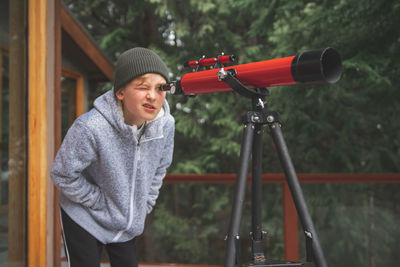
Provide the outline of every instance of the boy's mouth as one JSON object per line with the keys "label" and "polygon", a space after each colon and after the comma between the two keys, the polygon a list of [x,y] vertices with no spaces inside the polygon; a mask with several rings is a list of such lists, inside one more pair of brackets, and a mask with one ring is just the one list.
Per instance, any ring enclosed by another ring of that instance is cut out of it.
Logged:
{"label": "boy's mouth", "polygon": [[142,105],[147,109],[155,110],[156,109],[153,105],[146,103]]}

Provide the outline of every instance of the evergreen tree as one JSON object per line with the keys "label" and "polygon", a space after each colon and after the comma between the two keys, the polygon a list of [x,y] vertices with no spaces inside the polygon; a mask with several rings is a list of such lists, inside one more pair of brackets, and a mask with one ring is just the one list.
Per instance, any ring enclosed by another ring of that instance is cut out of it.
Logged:
{"label": "evergreen tree", "polygon": [[[187,72],[182,63],[202,56],[213,57],[223,52],[236,55],[240,64],[294,55],[302,51],[327,47],[335,47],[342,56],[343,67],[341,80],[334,85],[316,86],[301,85],[269,88],[272,95],[266,99],[269,109],[281,111],[284,121],[283,132],[297,171],[308,173],[378,173],[399,172],[400,144],[400,89],[399,61],[400,51],[400,0],[373,1],[350,0],[318,1],[293,0],[289,1],[235,0],[177,0],[173,1],[161,0],[132,1],[124,0],[84,0],[80,1],[64,0],[66,5],[92,34],[104,50],[116,59],[121,52],[133,46],[144,46],[156,50],[166,62],[172,73],[172,79],[177,79]],[[323,248],[328,247],[328,263],[332,266],[390,266],[399,261],[397,240],[400,236],[395,223],[399,218],[398,186],[356,185],[352,186],[317,185],[305,187],[305,194],[317,229],[324,229],[320,238]],[[231,208],[232,190],[231,186],[181,184],[164,186],[150,226],[153,236],[144,241],[161,245],[158,255],[146,256],[147,261],[166,261],[168,256],[178,262],[222,264],[224,246],[220,242],[227,229],[228,212]],[[169,171],[176,173],[233,173],[237,171],[242,129],[241,117],[250,107],[250,101],[232,92],[199,95],[193,98],[178,96],[167,96],[176,121],[176,131],[174,163]],[[279,211],[281,187],[268,185],[265,190],[264,204],[270,212],[264,214],[263,224],[270,233],[270,257],[283,258]],[[282,172],[272,140],[265,134],[263,172]],[[249,218],[246,212],[242,227],[249,230]]]}

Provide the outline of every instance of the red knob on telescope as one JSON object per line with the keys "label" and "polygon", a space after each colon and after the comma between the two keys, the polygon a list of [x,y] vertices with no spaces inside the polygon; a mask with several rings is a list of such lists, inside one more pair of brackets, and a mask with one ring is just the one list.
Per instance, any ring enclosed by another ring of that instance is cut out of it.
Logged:
{"label": "red knob on telescope", "polygon": [[221,64],[233,62],[236,59],[234,55],[222,55],[217,57],[211,58],[205,58],[193,61],[189,61],[184,63],[184,66],[187,67],[194,69],[198,67],[202,67],[209,66],[217,64]]}

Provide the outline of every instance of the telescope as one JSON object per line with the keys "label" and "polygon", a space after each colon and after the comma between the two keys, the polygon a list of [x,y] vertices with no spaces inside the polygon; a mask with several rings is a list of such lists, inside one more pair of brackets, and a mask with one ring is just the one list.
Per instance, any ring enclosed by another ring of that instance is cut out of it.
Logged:
{"label": "telescope", "polygon": [[302,84],[336,83],[341,77],[341,59],[339,53],[334,49],[329,47],[324,49],[305,51],[293,56],[227,67],[223,65],[235,61],[235,55],[223,55],[212,58],[203,58],[185,63],[186,66],[196,70],[191,73],[184,74],[180,80],[161,86],[160,90],[169,91],[173,94],[194,95],[229,91],[233,90],[243,96],[252,99],[252,109],[243,116],[243,136],[240,154],[240,163],[236,181],[235,193],[229,226],[229,230],[226,238],[227,242],[224,267],[242,267],[240,239],[239,234],[249,170],[249,161],[251,155],[252,175],[252,226],[251,237],[252,261],[246,266],[253,267],[290,267],[301,266],[305,262],[277,261],[267,259],[264,249],[265,237],[266,232],[262,231],[262,210],[261,206],[262,198],[262,126],[268,125],[273,140],[298,214],[305,234],[306,246],[306,262],[314,261],[317,267],[328,267],[299,183],[288,149],[281,130],[282,122],[279,112],[275,111],[269,111],[264,101],[269,94],[267,87]]}
{"label": "telescope", "polygon": [[[206,59],[202,59],[185,63],[186,67],[196,68],[195,72],[184,74],[180,80],[169,83],[161,90],[167,90],[174,94],[195,95],[200,94],[231,91],[232,87],[221,79],[227,71],[233,76],[244,86],[249,89],[299,84],[335,83],[340,79],[341,73],[341,58],[338,52],[333,48],[328,47],[320,50],[311,50],[302,52],[294,56],[256,62],[231,66],[224,68],[223,64],[231,62],[235,60],[235,56],[231,55],[227,56],[222,55],[214,58]],[[214,65],[213,69],[201,70],[200,67],[210,66]]]}

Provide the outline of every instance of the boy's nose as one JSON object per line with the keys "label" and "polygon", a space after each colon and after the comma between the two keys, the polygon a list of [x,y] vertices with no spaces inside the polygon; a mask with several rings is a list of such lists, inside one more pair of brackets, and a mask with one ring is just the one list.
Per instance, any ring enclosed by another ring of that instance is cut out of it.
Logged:
{"label": "boy's nose", "polygon": [[155,95],[156,93],[154,89],[152,89],[148,91],[147,98],[150,99],[155,99]]}

